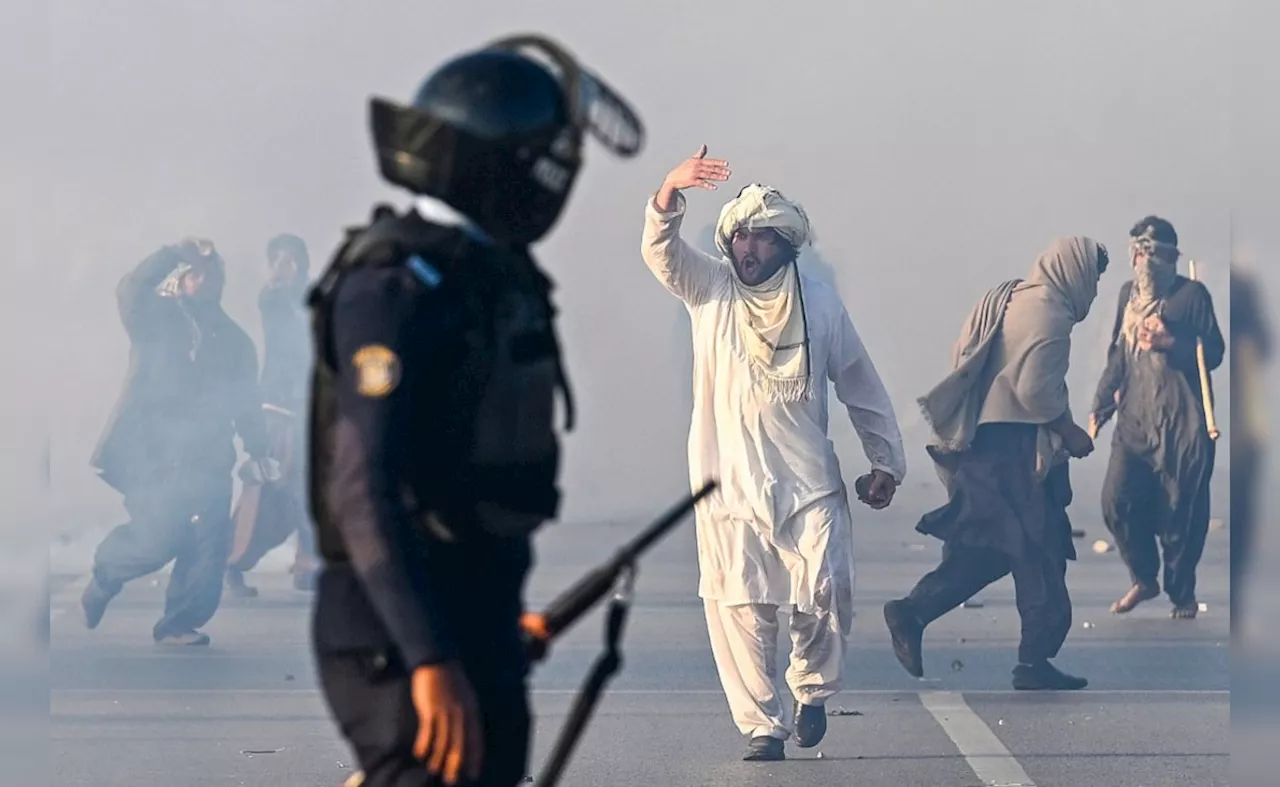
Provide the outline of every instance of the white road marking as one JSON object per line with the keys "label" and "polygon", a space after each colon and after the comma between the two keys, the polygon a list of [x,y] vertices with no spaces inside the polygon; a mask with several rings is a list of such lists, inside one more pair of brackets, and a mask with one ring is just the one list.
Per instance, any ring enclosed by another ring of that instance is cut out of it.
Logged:
{"label": "white road marking", "polygon": [[922,703],[954,743],[970,768],[986,787],[1037,787],[1033,781],[995,734],[967,704],[959,692],[923,692],[919,695]]}

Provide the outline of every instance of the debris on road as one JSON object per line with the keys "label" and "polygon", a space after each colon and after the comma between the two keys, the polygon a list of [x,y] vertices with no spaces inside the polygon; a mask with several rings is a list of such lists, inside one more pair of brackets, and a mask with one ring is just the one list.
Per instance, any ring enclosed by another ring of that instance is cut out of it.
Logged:
{"label": "debris on road", "polygon": [[828,712],[828,716],[834,717],[857,716],[865,716],[861,711],[844,709],[833,709]]}
{"label": "debris on road", "polygon": [[241,754],[251,757],[261,755],[268,755],[280,753],[286,750],[282,747],[277,749],[267,750],[264,749],[258,750],[251,749],[247,750],[241,750]]}
{"label": "debris on road", "polygon": [[1096,627],[1094,623],[1086,621],[1082,624],[1082,628],[1087,629],[1092,629]]}
{"label": "debris on road", "polygon": [[964,670],[964,665],[963,661],[959,659],[955,659],[951,664],[951,668],[953,672],[958,672]]}
{"label": "debris on road", "polygon": [[1093,551],[1097,554],[1104,554],[1113,551],[1115,547],[1112,544],[1105,540],[1096,540],[1093,545]]}
{"label": "debris on road", "polygon": [[1086,535],[1086,531],[1082,529],[1072,529],[1071,534],[1072,538],[1077,539],[1083,539]]}
{"label": "debris on road", "polygon": [[985,605],[983,601],[979,599],[974,598],[963,602],[961,606],[964,608],[983,608]]}
{"label": "debris on road", "polygon": [[1225,521],[1219,518],[1212,518],[1209,523],[1209,531],[1212,532],[1219,531],[1225,529]]}

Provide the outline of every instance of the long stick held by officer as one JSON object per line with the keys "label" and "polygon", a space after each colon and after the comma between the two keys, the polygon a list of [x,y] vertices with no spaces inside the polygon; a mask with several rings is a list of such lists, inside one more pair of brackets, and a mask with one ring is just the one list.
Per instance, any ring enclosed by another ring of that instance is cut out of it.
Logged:
{"label": "long stick held by officer", "polygon": [[520,630],[523,585],[531,566],[531,535],[558,512],[557,393],[564,393],[566,427],[572,426],[572,404],[553,325],[552,283],[528,251],[558,220],[581,166],[583,138],[589,132],[624,158],[638,152],[643,132],[635,115],[612,91],[551,42],[533,36],[501,41],[452,60],[426,79],[409,107],[376,98],[371,101],[372,134],[383,178],[417,195],[411,209],[401,213],[381,205],[369,226],[353,229],[311,294],[316,355],[311,402],[310,500],[324,566],[318,585],[312,638],[324,693],[333,718],[355,752],[368,787],[423,785],[515,785],[525,777],[531,726],[526,680],[529,665]]}

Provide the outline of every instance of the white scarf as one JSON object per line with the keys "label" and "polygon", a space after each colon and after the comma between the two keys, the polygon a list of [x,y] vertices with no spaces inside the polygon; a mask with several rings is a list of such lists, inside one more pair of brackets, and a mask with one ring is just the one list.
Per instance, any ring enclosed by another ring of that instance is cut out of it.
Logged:
{"label": "white scarf", "polygon": [[[808,327],[804,311],[800,277],[793,261],[760,285],[746,285],[735,273],[731,278],[733,285],[733,315],[755,381],[772,401],[802,401],[812,398],[812,372],[810,364]],[[716,245],[723,255],[732,261],[732,236],[740,229],[773,229],[797,249],[811,241],[811,230],[807,216],[800,205],[787,200],[776,189],[752,183],[722,208],[716,231]]]}

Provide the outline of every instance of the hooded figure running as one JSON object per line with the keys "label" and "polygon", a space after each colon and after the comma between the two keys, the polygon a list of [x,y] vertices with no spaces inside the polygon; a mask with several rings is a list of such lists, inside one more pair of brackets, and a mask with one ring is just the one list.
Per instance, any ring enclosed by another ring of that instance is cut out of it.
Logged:
{"label": "hooded figure running", "polygon": [[190,239],[155,252],[122,279],[117,289],[118,310],[131,343],[129,370],[123,391],[91,462],[104,481],[122,494],[130,521],[113,529],[97,547],[91,576],[81,600],[85,625],[97,628],[111,600],[130,582],[173,564],[163,615],[153,628],[154,640],[161,645],[206,646],[211,639],[198,629],[214,617],[222,597],[223,574],[232,540],[230,513],[237,453],[233,437],[238,435],[251,459],[240,466],[240,477],[259,483],[279,477],[279,463],[270,457],[257,380],[257,354],[251,338],[221,307],[226,265],[209,240]]}
{"label": "hooded figure running", "polygon": [[[722,208],[715,243],[725,259],[717,259],[691,247],[679,235],[685,208],[684,188],[713,188],[730,175],[725,161],[706,159],[706,146],[670,172],[647,208],[642,253],[647,265],[665,288],[682,300],[691,316],[694,356],[694,406],[688,448],[691,480],[696,487],[705,477],[719,477],[720,489],[698,508],[696,521],[700,579],[713,655],[735,724],[750,739],[747,760],[781,760],[793,727],[800,747],[815,747],[826,731],[825,701],[840,690],[845,648],[852,618],[853,568],[850,510],[839,464],[827,434],[829,379],[848,413],[873,469],[857,481],[861,500],[875,509],[887,507],[906,471],[901,435],[889,397],[836,291],[802,275],[795,264],[800,247],[811,239],[810,225],[802,209],[772,188],[752,184]],[[790,610],[791,664],[785,677],[796,704],[785,703],[775,689],[778,607]]]}
{"label": "hooded figure running", "polygon": [[1127,613],[1141,602],[1158,597],[1162,550],[1164,589],[1173,605],[1172,618],[1195,618],[1198,608],[1195,592],[1197,566],[1203,552],[1210,519],[1210,486],[1216,447],[1207,430],[1197,357],[1197,340],[1202,341],[1207,372],[1215,370],[1223,362],[1225,347],[1208,290],[1201,284],[1177,274],[1178,238],[1171,223],[1152,215],[1135,224],[1130,233],[1133,280],[1122,285],[1107,364],[1094,399],[1091,422],[1094,433],[1114,415],[1117,422],[1102,501],[1104,520],[1131,575],[1132,588],[1111,606],[1114,613]]}
{"label": "hooded figure running", "polygon": [[889,602],[883,609],[897,659],[912,676],[923,677],[922,644],[924,628],[992,583],[1012,573],[1021,623],[1021,641],[1012,683],[1016,689],[1081,689],[1088,681],[1063,673],[1051,664],[1071,629],[1071,604],[1065,580],[1067,561],[1076,557],[1066,510],[1072,496],[1066,461],[1092,453],[1092,439],[1072,418],[1066,381],[1072,328],[1087,317],[1108,259],[1105,248],[1089,238],[1077,237],[1056,240],[1039,258],[1027,279],[1009,281],[988,292],[968,316],[953,352],[953,372],[919,402],[935,437],[928,449],[949,495],[949,503],[923,516],[916,530],[944,541],[942,564],[922,578],[906,598]]}

